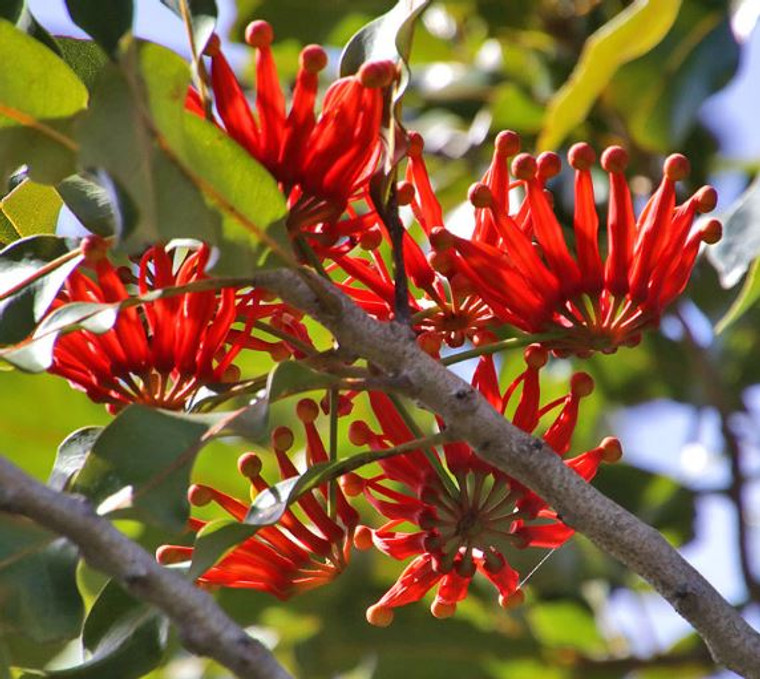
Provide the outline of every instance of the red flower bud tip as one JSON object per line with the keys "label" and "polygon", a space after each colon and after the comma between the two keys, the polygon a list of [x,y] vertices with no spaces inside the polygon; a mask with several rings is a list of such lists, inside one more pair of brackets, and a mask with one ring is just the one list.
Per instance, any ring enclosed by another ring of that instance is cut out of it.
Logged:
{"label": "red flower bud tip", "polygon": [[455,295],[459,298],[463,299],[468,296],[476,294],[477,290],[469,277],[459,272],[457,272],[451,277],[450,282]]}
{"label": "red flower bud tip", "polygon": [[371,228],[361,234],[359,241],[360,247],[366,251],[371,251],[376,249],[382,244],[382,233],[379,228]]}
{"label": "red flower bud tip", "polygon": [[235,383],[239,381],[241,377],[241,369],[237,366],[233,364],[228,366],[225,370],[221,377],[221,382],[225,384],[230,384]]}
{"label": "red flower bud tip", "polygon": [[518,589],[508,597],[500,596],[499,601],[500,606],[505,609],[511,609],[520,606],[524,602],[525,596],[523,590]]}
{"label": "red flower bud tip", "polygon": [[474,207],[479,208],[490,208],[493,202],[493,196],[489,187],[481,183],[474,183],[470,188],[468,192],[468,198]]}
{"label": "red flower bud tip", "polygon": [[454,257],[452,256],[451,251],[445,251],[443,252],[434,250],[428,254],[427,259],[433,269],[442,275],[448,278],[452,276],[456,273],[456,267],[454,263]]}
{"label": "red flower bud tip", "polygon": [[574,374],[571,378],[571,393],[576,396],[581,398],[589,395],[593,392],[594,386],[593,378],[587,373],[583,372],[579,372]]}
{"label": "red flower bud tip", "polygon": [[588,170],[594,163],[596,159],[596,154],[590,145],[585,142],[575,143],[569,150],[568,155],[568,162],[575,170]]}
{"label": "red flower bud tip", "polygon": [[407,153],[409,157],[420,157],[424,148],[424,141],[421,135],[416,132],[410,132],[408,138],[408,146]]}
{"label": "red flower bud tip", "polygon": [[288,359],[291,355],[290,349],[283,343],[276,343],[267,350],[271,357],[273,361],[278,362],[278,363]]}
{"label": "red flower bud tip", "polygon": [[273,42],[274,36],[273,30],[270,24],[263,20],[257,20],[249,23],[245,30],[245,42],[252,47],[257,48],[261,48],[269,46]]}
{"label": "red flower bud tip", "polygon": [[441,338],[435,333],[422,333],[416,339],[418,346],[429,355],[438,357],[442,344]]}
{"label": "red flower bud tip", "polygon": [[191,505],[198,507],[207,505],[212,502],[214,496],[210,489],[204,486],[194,484],[189,487],[187,497]]}
{"label": "red flower bud tip", "polygon": [[84,238],[80,246],[82,253],[89,264],[93,264],[105,258],[108,250],[108,242],[103,238],[99,236],[89,236]]}
{"label": "red flower bud tip", "polygon": [[158,548],[156,552],[156,559],[159,564],[168,565],[180,563],[188,561],[188,555],[182,551],[177,549],[173,546],[169,545],[165,545]]}
{"label": "red flower bud tip", "polygon": [[396,78],[396,68],[392,61],[388,60],[381,61],[369,62],[362,65],[358,72],[357,77],[363,86],[370,89],[387,87]]}
{"label": "red flower bud tip", "polygon": [[364,480],[356,474],[352,473],[348,473],[340,477],[339,483],[345,495],[351,497],[355,497],[361,494],[363,491],[365,484]]}
{"label": "red flower bud tip", "polygon": [[700,234],[701,240],[707,244],[715,244],[721,240],[723,228],[721,222],[716,219],[711,219],[702,229]]}
{"label": "red flower bud tip", "polygon": [[635,347],[639,345],[642,339],[642,333],[637,333],[632,335],[625,340],[623,344],[627,347],[631,348]]}
{"label": "red flower bud tip", "polygon": [[601,164],[605,172],[617,174],[624,172],[629,162],[629,157],[628,153],[623,147],[617,146],[610,146],[602,153],[601,160]]}
{"label": "red flower bud tip", "polygon": [[416,195],[416,191],[413,184],[407,181],[398,182],[396,196],[398,205],[402,206],[411,204]]}
{"label": "red flower bud tip", "polygon": [[319,408],[316,402],[311,399],[301,399],[296,406],[296,413],[299,420],[306,424],[312,423],[318,416],[319,412]]}
{"label": "red flower bud tip", "polygon": [[529,180],[535,177],[537,169],[537,163],[535,158],[527,153],[521,153],[516,156],[512,162],[511,169],[512,174],[515,178],[523,180]]}
{"label": "red flower bud tip", "polygon": [[204,50],[204,55],[211,57],[217,56],[219,54],[221,47],[221,41],[219,37],[216,33],[213,33],[209,39]]}
{"label": "red flower bud tip", "polygon": [[514,156],[520,151],[521,142],[519,134],[511,130],[501,131],[496,137],[495,142],[495,149],[497,154],[508,157]]}
{"label": "red flower bud tip", "polygon": [[562,164],[559,155],[553,152],[542,152],[537,159],[537,175],[544,179],[548,179],[555,176],[560,173]]}
{"label": "red flower bud tip", "polygon": [[455,237],[443,227],[435,227],[431,230],[430,237],[430,242],[431,246],[435,251],[440,252],[449,250],[455,245]]}
{"label": "red flower bud tip", "polygon": [[373,435],[371,430],[366,422],[362,420],[355,420],[349,427],[348,436],[349,440],[353,445],[360,446],[367,445]]}
{"label": "red flower bud tip", "polygon": [[548,361],[548,351],[539,344],[532,344],[527,347],[524,352],[524,360],[529,367],[533,369],[539,369],[546,365]]}
{"label": "red flower bud tip", "polygon": [[452,603],[441,601],[437,599],[432,602],[430,610],[433,616],[439,619],[443,619],[451,617],[456,613],[456,603]]}
{"label": "red flower bud tip", "polygon": [[301,67],[306,71],[310,73],[317,73],[321,71],[326,67],[328,60],[326,51],[319,45],[312,44],[307,46],[301,51],[299,59]]}
{"label": "red flower bud tip", "polygon": [[258,455],[250,452],[242,455],[238,458],[238,469],[241,475],[252,480],[258,478],[262,468],[262,462]]}
{"label": "red flower bud tip", "polygon": [[292,430],[285,426],[279,426],[272,431],[271,438],[271,444],[273,449],[281,452],[285,452],[293,446],[294,440],[294,436]]}
{"label": "red flower bud tip", "polygon": [[717,192],[712,186],[707,185],[702,187],[696,192],[695,197],[697,204],[697,211],[703,214],[708,213],[714,210],[717,204],[718,197]]}
{"label": "red flower bud tip", "polygon": [[663,168],[664,175],[670,180],[675,182],[683,179],[690,173],[690,165],[688,159],[684,156],[680,154],[671,154],[665,161]]}
{"label": "red flower bud tip", "polygon": [[394,617],[394,613],[392,609],[388,607],[377,604],[368,608],[366,612],[366,619],[371,625],[379,627],[388,627],[392,622]]}
{"label": "red flower bud tip", "polygon": [[614,437],[606,437],[601,442],[600,447],[603,451],[602,458],[605,462],[610,463],[618,462],[621,458],[623,453],[620,441]]}
{"label": "red flower bud tip", "polygon": [[497,339],[496,335],[490,331],[481,329],[474,332],[471,339],[472,342],[475,347],[485,346],[494,343]]}
{"label": "red flower bud tip", "polygon": [[461,577],[470,578],[474,576],[477,569],[472,557],[468,555],[467,557],[457,562],[456,567],[456,571]]}
{"label": "red flower bud tip", "polygon": [[355,548],[361,551],[365,551],[372,548],[373,544],[372,530],[368,527],[360,524],[355,530],[353,540]]}

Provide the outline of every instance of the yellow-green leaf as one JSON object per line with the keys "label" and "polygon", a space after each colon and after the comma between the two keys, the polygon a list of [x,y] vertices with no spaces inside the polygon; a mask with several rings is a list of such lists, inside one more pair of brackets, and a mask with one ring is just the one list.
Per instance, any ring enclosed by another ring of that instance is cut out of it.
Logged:
{"label": "yellow-green leaf", "polygon": [[41,234],[51,234],[55,232],[58,217],[62,204],[62,199],[58,193],[53,187],[37,183],[26,179],[0,201],[0,211],[9,221],[19,237]]}

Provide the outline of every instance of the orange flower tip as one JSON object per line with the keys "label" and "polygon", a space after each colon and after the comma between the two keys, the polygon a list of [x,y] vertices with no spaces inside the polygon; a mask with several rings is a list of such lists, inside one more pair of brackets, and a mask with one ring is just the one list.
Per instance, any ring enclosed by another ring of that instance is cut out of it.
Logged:
{"label": "orange flower tip", "polygon": [[221,41],[219,37],[216,33],[213,33],[209,39],[204,50],[204,54],[207,56],[212,57],[218,56],[221,50]]}
{"label": "orange flower tip", "polygon": [[427,259],[431,267],[440,274],[448,278],[452,276],[456,273],[456,267],[454,258],[451,253],[451,251],[442,252],[433,250],[427,254]]}
{"label": "orange flower tip", "polygon": [[721,222],[716,219],[710,219],[700,232],[700,237],[703,242],[707,244],[714,244],[720,241],[722,237],[723,228]]}
{"label": "orange flower tip", "polygon": [[482,183],[475,183],[469,188],[468,195],[468,199],[475,208],[488,208],[492,206],[493,202],[493,196],[489,187]]}
{"label": "orange flower tip", "polygon": [[407,153],[409,157],[421,157],[424,147],[424,139],[418,132],[411,132],[408,136],[408,144]]}
{"label": "orange flower tip", "polygon": [[248,24],[245,30],[245,42],[252,47],[257,48],[261,48],[268,47],[273,42],[274,36],[273,30],[270,24],[263,20],[257,20]]}
{"label": "orange flower tip", "polygon": [[360,446],[367,445],[372,437],[372,432],[367,423],[362,420],[355,420],[349,427],[348,434],[349,440],[353,445]]}
{"label": "orange flower tip", "polygon": [[627,150],[620,146],[610,146],[602,153],[601,160],[602,167],[607,173],[618,174],[624,172],[629,162],[629,156]]}
{"label": "orange flower tip", "polygon": [[291,355],[291,351],[283,341],[278,343],[275,343],[270,347],[267,350],[273,361],[278,363],[287,360]]}
{"label": "orange flower tip", "polygon": [[435,227],[431,230],[430,237],[430,243],[432,248],[437,252],[444,252],[452,248],[455,244],[455,236],[448,231],[443,227]]}
{"label": "orange flower tip", "polygon": [[241,371],[239,367],[235,365],[229,365],[224,371],[221,377],[221,382],[225,384],[231,384],[240,381],[241,375]]}
{"label": "orange flower tip", "polygon": [[523,590],[517,589],[506,598],[503,594],[499,598],[499,603],[502,608],[507,609],[513,609],[523,604],[525,597]]}
{"label": "orange flower tip", "polygon": [[175,547],[171,545],[163,545],[156,550],[156,559],[159,564],[164,565],[169,565],[176,564],[188,561],[187,555],[183,550],[179,550]]}
{"label": "orange flower tip", "polygon": [[292,430],[285,426],[278,426],[271,432],[271,442],[272,448],[278,451],[285,452],[293,446],[294,440],[294,436]]}
{"label": "orange flower tip", "polygon": [[580,142],[575,144],[569,149],[568,156],[568,162],[575,170],[586,171],[593,165],[596,159],[596,154],[590,145],[585,142]]}
{"label": "orange flower tip", "polygon": [[391,608],[380,604],[376,604],[368,608],[366,612],[366,618],[369,624],[378,627],[388,627],[393,621],[394,617],[394,613]]}
{"label": "orange flower tip", "polygon": [[663,167],[664,175],[670,180],[674,182],[684,179],[690,173],[690,165],[688,159],[681,154],[671,154],[665,161]]}
{"label": "orange flower tip", "polygon": [[301,52],[299,59],[301,68],[310,73],[317,73],[321,71],[327,66],[328,58],[327,54],[323,47],[315,44],[307,45]]}
{"label": "orange flower tip", "polygon": [[262,469],[262,462],[258,455],[250,452],[242,455],[238,458],[238,469],[241,475],[249,479],[257,479]]}
{"label": "orange flower tip", "polygon": [[452,602],[445,602],[436,598],[431,605],[430,609],[433,616],[438,619],[445,619],[453,616],[456,611],[457,604]]}
{"label": "orange flower tip", "polygon": [[520,151],[521,143],[519,134],[511,130],[506,130],[501,132],[496,136],[495,143],[495,147],[496,153],[502,156],[509,157],[515,156]]}
{"label": "orange flower tip", "polygon": [[363,525],[358,525],[354,533],[353,541],[355,548],[361,551],[365,551],[371,549],[373,545],[373,534],[372,529]]}
{"label": "orange flower tip", "polygon": [[369,62],[362,65],[359,70],[357,76],[363,86],[370,89],[383,88],[391,84],[396,76],[396,66],[392,61],[388,60],[381,61]]}
{"label": "orange flower tip", "polygon": [[379,228],[371,228],[361,234],[359,241],[360,247],[366,251],[376,250],[382,244],[382,233]]}
{"label": "orange flower tip", "polygon": [[602,440],[600,446],[602,453],[602,459],[606,462],[611,464],[619,461],[622,457],[623,453],[620,441],[615,437],[607,437]]}
{"label": "orange flower tip", "polygon": [[99,236],[88,236],[83,239],[80,247],[86,261],[91,265],[101,260],[106,258],[108,249],[108,241]]}
{"label": "orange flower tip", "polygon": [[476,288],[469,277],[457,271],[451,278],[450,281],[453,291],[458,298],[463,299],[478,292]]}
{"label": "orange flower tip", "polygon": [[407,181],[398,182],[396,196],[398,205],[402,206],[411,204],[415,197],[416,191],[413,184]]}
{"label": "orange flower tip", "polygon": [[707,185],[700,188],[696,193],[694,197],[697,205],[697,211],[702,214],[710,212],[714,210],[717,204],[718,198],[717,192],[714,187]]}
{"label": "orange flower tip", "polygon": [[594,386],[593,378],[587,373],[583,372],[579,372],[574,374],[571,379],[571,393],[575,396],[581,398],[589,395],[593,392]]}
{"label": "orange flower tip", "polygon": [[214,494],[211,489],[203,485],[193,484],[188,488],[188,500],[191,505],[198,507],[210,504],[214,498]]}
{"label": "orange flower tip", "polygon": [[527,153],[520,153],[512,160],[511,171],[513,176],[518,179],[523,180],[529,180],[535,177],[537,169],[537,163],[535,158]]}
{"label": "orange flower tip", "polygon": [[302,399],[297,403],[296,410],[296,414],[299,420],[306,424],[312,423],[319,415],[319,408],[316,402],[311,399]]}
{"label": "orange flower tip", "polygon": [[558,175],[561,171],[561,159],[558,154],[551,152],[543,152],[538,157],[536,161],[537,165],[537,175],[544,179],[548,179]]}
{"label": "orange flower tip", "polygon": [[416,339],[418,346],[429,355],[438,357],[442,344],[441,338],[437,335],[433,333],[421,333]]}
{"label": "orange flower tip", "polygon": [[548,352],[545,348],[538,344],[532,344],[527,347],[524,352],[524,359],[529,368],[536,370],[545,366],[548,361]]}
{"label": "orange flower tip", "polygon": [[340,477],[339,483],[345,495],[352,497],[356,497],[362,493],[365,485],[364,480],[356,474],[352,473],[348,473]]}
{"label": "orange flower tip", "polygon": [[497,338],[495,334],[487,330],[479,330],[474,332],[471,339],[473,344],[475,347],[486,346],[495,342]]}

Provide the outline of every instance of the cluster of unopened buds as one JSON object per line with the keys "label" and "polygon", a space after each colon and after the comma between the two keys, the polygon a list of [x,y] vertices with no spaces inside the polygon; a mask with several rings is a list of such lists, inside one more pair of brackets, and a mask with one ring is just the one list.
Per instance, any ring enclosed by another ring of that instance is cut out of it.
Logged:
{"label": "cluster of unopened buds", "polygon": [[[406,176],[394,188],[395,201],[424,234],[423,244],[403,232],[403,261],[410,286],[406,302],[418,344],[434,358],[469,343],[468,355],[479,356],[471,385],[516,427],[543,438],[569,468],[589,482],[602,462],[614,462],[622,455],[619,441],[607,437],[594,449],[567,458],[582,399],[592,393],[593,379],[582,371],[571,376],[569,394],[541,404],[540,373],[552,355],[581,357],[636,345],[686,287],[701,245],[721,238],[720,222],[705,219],[694,229],[694,219],[716,207],[715,189],[703,187],[678,204],[675,185],[689,175],[689,162],[679,154],[665,159],[662,180],[637,218],[625,175],[628,153],[616,145],[602,152],[600,164],[610,186],[605,228],[601,225],[594,192],[595,153],[587,143],[574,144],[568,152],[576,196],[571,229],[558,221],[547,185],[562,169],[555,153],[523,154],[515,132],[498,133],[490,166],[469,192],[475,227],[468,237],[448,229],[425,164],[421,136],[399,132]],[[393,455],[393,449],[416,440],[396,402],[379,390],[367,394],[374,421],[355,420],[348,430],[352,444],[391,456],[379,456],[376,474],[352,473],[301,494],[276,525],[265,525],[198,578],[202,584],[259,589],[283,598],[332,580],[347,567],[352,547],[378,549],[396,559],[410,560],[394,585],[367,612],[374,625],[389,625],[397,608],[436,590],[431,610],[436,617],[452,616],[477,572],[494,584],[502,607],[522,601],[520,577],[509,561],[512,549],[560,547],[573,532],[539,496],[503,472],[487,464],[466,444],[454,441]],[[390,231],[370,192],[370,182],[385,164],[381,125],[397,71],[393,62],[373,62],[328,87],[317,115],[318,75],[327,65],[326,51],[312,44],[302,51],[289,111],[272,56],[272,27],[261,21],[249,25],[245,39],[256,51],[256,97],[252,110],[215,37],[208,43],[215,121],[276,178],[289,206],[287,228],[295,246],[308,249],[331,281],[376,320],[391,321],[398,315],[397,281],[387,255]],[[237,361],[244,352],[257,352],[279,361],[318,353],[300,314],[262,289],[214,286],[209,274],[212,250],[208,245],[155,244],[129,266],[114,267],[102,239],[85,240],[82,265],[69,277],[53,308],[78,301],[122,306],[114,327],[101,335],[80,328],[57,339],[51,370],[115,412],[132,403],[191,411],[204,390],[242,381]],[[285,427],[276,427],[265,459],[249,452],[239,459],[239,472],[250,481],[252,497],[271,488],[262,471],[274,460],[281,480],[300,474],[290,457],[295,435]],[[295,409],[304,429],[306,466],[325,464],[341,452],[324,446],[317,424],[320,406],[306,398]],[[502,390],[493,354],[505,336],[522,340],[524,370]],[[237,521],[244,521],[251,503],[198,483],[188,491],[192,506],[216,504]],[[378,528],[361,523],[349,500],[360,495],[383,517]],[[167,545],[157,553],[161,563],[191,559],[193,546]],[[360,392],[340,393],[338,415],[346,417]],[[189,90],[186,105],[193,113],[207,115],[198,92]],[[189,526],[195,534],[207,524],[193,517]],[[172,294],[144,296],[171,287]]]}

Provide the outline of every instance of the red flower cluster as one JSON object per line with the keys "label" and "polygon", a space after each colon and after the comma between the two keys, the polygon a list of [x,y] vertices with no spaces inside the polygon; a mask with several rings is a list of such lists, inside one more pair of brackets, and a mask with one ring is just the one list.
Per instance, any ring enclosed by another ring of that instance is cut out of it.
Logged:
{"label": "red flower cluster", "polygon": [[[358,522],[358,514],[347,502],[340,488],[335,488],[335,518],[329,515],[326,508],[328,489],[324,486],[299,496],[293,508],[288,509],[276,525],[262,527],[250,538],[235,548],[199,578],[201,584],[253,589],[268,592],[283,600],[293,595],[325,584],[339,575],[348,564],[354,530]],[[314,423],[320,409],[313,400],[304,399],[298,403],[297,413],[304,426],[307,440],[306,461],[309,466],[328,461],[327,453]],[[190,488],[188,496],[192,506],[202,506],[214,502],[241,523],[248,512],[248,504],[208,486],[195,485]],[[286,452],[292,447],[294,439],[292,431],[285,427],[278,427],[272,434],[272,445],[282,480],[296,476],[298,471]],[[261,475],[262,461],[252,452],[239,457],[238,467],[241,474],[250,480],[254,497],[270,487]],[[187,561],[192,558],[193,547],[166,545],[158,549],[157,558],[163,564]],[[189,527],[196,532],[201,530],[208,522],[193,518]]]}
{"label": "red flower cluster", "polygon": [[[393,620],[393,609],[420,599],[437,584],[437,593],[430,610],[437,617],[453,616],[458,602],[465,598],[472,578],[478,571],[492,582],[499,593],[499,602],[505,607],[522,600],[518,574],[509,563],[509,551],[528,547],[555,548],[567,540],[573,533],[539,497],[507,475],[482,461],[469,446],[462,443],[443,444],[443,454],[419,451],[379,461],[383,473],[367,480],[353,475],[344,480],[344,488],[351,493],[363,492],[366,499],[389,521],[376,531],[360,526],[356,536],[357,546],[367,548],[371,545],[399,560],[414,557],[388,592],[366,612],[371,624],[386,626]],[[535,344],[525,351],[526,369],[503,394],[499,394],[492,362],[485,358],[476,373],[475,385],[482,389],[498,409],[505,411],[518,387],[523,387],[512,417],[514,425],[532,433],[545,415],[559,407],[559,412],[543,437],[561,456],[567,452],[578,415],[578,402],[593,389],[593,383],[586,373],[575,374],[569,395],[541,407],[538,374],[547,360],[547,351]],[[414,438],[385,393],[370,392],[370,402],[381,431],[377,434],[363,421],[354,422],[349,432],[353,443],[381,450],[406,443]],[[616,439],[606,438],[599,447],[564,462],[586,480],[593,478],[601,461],[616,461],[622,453]],[[448,483],[442,479],[436,468],[444,461]],[[412,532],[400,529],[410,524],[419,529]]]}

